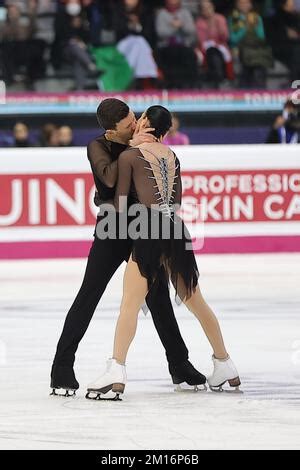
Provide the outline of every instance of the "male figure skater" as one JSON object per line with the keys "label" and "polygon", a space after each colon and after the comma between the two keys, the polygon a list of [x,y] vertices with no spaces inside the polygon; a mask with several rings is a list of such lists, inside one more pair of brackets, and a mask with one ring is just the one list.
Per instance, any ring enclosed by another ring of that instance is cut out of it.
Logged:
{"label": "male figure skater", "polygon": [[[131,241],[128,237],[124,239],[99,239],[95,233],[94,241],[89,253],[87,265],[82,285],[67,315],[61,336],[59,340],[51,371],[51,387],[55,396],[57,389],[65,389],[65,396],[70,396],[70,390],[74,395],[79,386],[73,368],[76,350],[88,326],[99,301],[103,294],[109,281],[123,261],[128,261],[131,253]],[[98,204],[104,203],[114,198],[115,188],[117,181],[117,161],[119,156],[129,145],[134,146],[146,141],[151,142],[153,137],[144,130],[140,131],[134,114],[124,102],[113,98],[109,98],[102,101],[97,110],[97,116],[99,124],[105,130],[104,134],[90,142],[88,146],[88,155],[99,199]],[[164,346],[173,383],[179,386],[184,382],[191,386],[195,386],[205,383],[206,379],[188,360],[188,351],[180,333],[169,296],[169,290],[166,277],[162,275],[156,281],[146,297],[146,301],[152,315],[155,327]],[[97,217],[97,224],[101,218]]]}

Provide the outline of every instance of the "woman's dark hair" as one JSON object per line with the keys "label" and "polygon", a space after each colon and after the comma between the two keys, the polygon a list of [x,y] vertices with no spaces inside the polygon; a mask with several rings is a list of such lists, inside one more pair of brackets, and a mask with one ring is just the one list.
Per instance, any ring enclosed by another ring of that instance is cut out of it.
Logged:
{"label": "woman's dark hair", "polygon": [[120,100],[115,98],[108,98],[103,100],[100,104],[97,109],[97,119],[100,126],[106,130],[114,130],[118,122],[127,117],[129,113],[129,108],[127,104]]}
{"label": "woman's dark hair", "polygon": [[172,118],[171,114],[165,107],[158,105],[154,105],[147,109],[145,114],[149,121],[151,127],[155,129],[152,133],[155,137],[159,138],[165,135],[172,125]]}

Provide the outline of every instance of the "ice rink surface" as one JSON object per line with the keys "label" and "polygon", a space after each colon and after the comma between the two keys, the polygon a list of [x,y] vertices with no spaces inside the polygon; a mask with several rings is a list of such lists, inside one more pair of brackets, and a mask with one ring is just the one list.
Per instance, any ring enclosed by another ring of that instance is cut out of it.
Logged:
{"label": "ice rink surface", "polygon": [[[279,254],[275,255],[212,255],[198,257],[202,291],[219,318],[228,349],[239,370],[244,395],[205,393],[175,393],[168,373],[165,357],[149,313],[146,318],[141,312],[136,339],[128,355],[127,370],[129,379],[122,402],[93,402],[85,399],[85,385],[98,376],[111,352],[115,322],[120,301],[123,267],[118,271],[99,305],[91,324],[78,350],[75,370],[81,386],[75,398],[49,397],[49,378],[51,363],[66,313],[79,288],[85,267],[85,260],[17,261],[0,263],[0,449],[273,449],[300,449],[300,254]],[[175,309],[182,334],[190,351],[190,359],[203,373],[208,374],[212,368],[210,347],[196,319],[182,306]]]}

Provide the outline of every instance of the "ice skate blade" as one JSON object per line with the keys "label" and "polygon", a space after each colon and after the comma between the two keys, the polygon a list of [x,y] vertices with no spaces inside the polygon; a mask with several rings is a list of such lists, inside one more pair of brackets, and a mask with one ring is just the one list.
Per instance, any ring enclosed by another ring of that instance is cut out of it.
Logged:
{"label": "ice skate blade", "polygon": [[[50,396],[65,397],[65,398],[74,397],[76,396],[76,390],[74,389],[67,389],[57,388],[59,389],[53,388],[51,394],[50,392]],[[58,390],[65,390],[65,393],[59,393],[55,392]],[[71,392],[73,393],[68,393]]]}
{"label": "ice skate blade", "polygon": [[125,384],[121,383],[112,383],[114,384],[110,384],[104,387],[98,388],[90,388],[92,387],[87,388],[87,396],[89,393],[96,394],[105,394],[111,391],[114,393],[116,393],[118,395],[124,393],[125,388]]}
{"label": "ice skate blade", "polygon": [[[239,389],[239,387],[241,384],[240,378],[238,376],[234,378],[226,380],[219,384],[220,385],[213,386],[209,384],[209,387],[211,391],[219,393],[225,392],[228,393],[242,394],[244,392]],[[227,381],[231,389],[222,389],[223,385],[227,383]]]}
{"label": "ice skate blade", "polygon": [[236,387],[233,389],[227,389],[223,390],[225,391],[225,393],[237,394],[241,394],[245,393],[241,390],[240,390],[239,386],[237,387]]}
{"label": "ice skate blade", "polygon": [[221,386],[217,387],[209,386],[210,390],[215,393],[219,393],[236,394],[243,394],[244,392],[237,387],[234,389],[223,389],[223,387]]}
{"label": "ice skate blade", "polygon": [[112,390],[113,386],[113,384],[111,384],[101,388],[87,388],[87,393],[101,394],[105,394]]}
{"label": "ice skate blade", "polygon": [[[226,392],[224,393],[239,394],[243,394],[243,392],[239,387],[241,384],[239,377],[238,377],[234,379],[227,380],[217,386],[213,386],[209,385],[210,390],[217,393],[221,393]],[[228,382],[230,389],[227,388],[223,389],[223,385],[227,383],[225,382]]]}
{"label": "ice skate blade", "polygon": [[[120,397],[119,393],[115,393],[117,394],[115,396],[110,398],[106,397],[102,397],[102,393],[90,391],[88,391],[85,396],[85,398],[89,400],[100,401],[122,401],[122,399]],[[95,396],[90,396],[93,395]]]}
{"label": "ice skate blade", "polygon": [[[182,393],[191,393],[206,392],[207,390],[207,388],[205,384],[198,385],[194,385],[193,388],[185,388],[180,385],[182,384],[178,384],[174,389],[175,392]],[[190,387],[192,387],[191,385]]]}

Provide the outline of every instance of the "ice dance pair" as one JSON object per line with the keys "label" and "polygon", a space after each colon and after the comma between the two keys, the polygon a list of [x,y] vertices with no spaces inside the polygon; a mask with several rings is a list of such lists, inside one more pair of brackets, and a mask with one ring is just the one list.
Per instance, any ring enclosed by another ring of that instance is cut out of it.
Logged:
{"label": "ice dance pair", "polygon": [[[193,250],[189,248],[190,236],[182,220],[176,212],[181,203],[181,184],[180,163],[176,155],[162,142],[171,126],[171,116],[168,110],[161,106],[150,106],[139,121],[139,129],[150,129],[154,138],[153,142],[143,142],[122,152],[118,159],[118,178],[111,213],[116,215],[119,224],[127,208],[126,202],[129,198],[131,207],[137,203],[139,223],[132,225],[139,228],[139,235],[130,233],[129,228],[127,235],[132,240],[130,256],[125,271],[123,282],[123,295],[115,332],[113,352],[102,375],[88,386],[86,398],[106,399],[107,393],[112,391],[115,395],[108,399],[118,400],[124,392],[127,380],[126,369],[126,359],[129,348],[136,332],[138,315],[147,295],[160,277],[161,282],[171,281],[176,291],[176,295],[198,319],[213,349],[213,373],[206,379],[212,391],[221,391],[224,384],[228,383],[231,389],[239,390],[240,380],[237,370],[225,347],[220,327],[217,318],[202,296],[198,283],[198,270]],[[109,232],[104,221],[100,219],[95,236],[104,237],[103,227],[106,226],[106,237]],[[203,375],[202,385],[204,389],[206,380]]]}
{"label": "ice dance pair", "polygon": [[[121,264],[129,260],[132,250],[132,240],[128,237],[97,238],[95,229],[94,238],[89,254],[82,284],[67,314],[57,346],[51,370],[51,381],[52,395],[70,396],[74,394],[79,387],[79,383],[76,377],[74,369],[75,357],[80,342],[84,335],[95,312],[97,306],[110,280]],[[96,191],[94,199],[95,204],[101,208],[107,202],[113,200],[115,193],[118,175],[118,159],[121,153],[130,146],[134,147],[144,142],[155,142],[155,137],[150,133],[153,129],[140,126],[141,120],[137,121],[135,115],[125,102],[115,98],[107,98],[100,103],[97,109],[97,116],[100,126],[104,131],[100,136],[94,139],[88,144],[87,153],[95,183]],[[168,364],[168,369],[173,383],[181,387],[192,387],[204,383],[206,379],[193,365],[189,360],[189,352],[181,335],[171,302],[168,284],[166,276],[160,275],[156,280],[147,295],[146,301],[152,316],[154,325],[165,351]],[[96,227],[103,218],[99,213],[97,218]]]}

